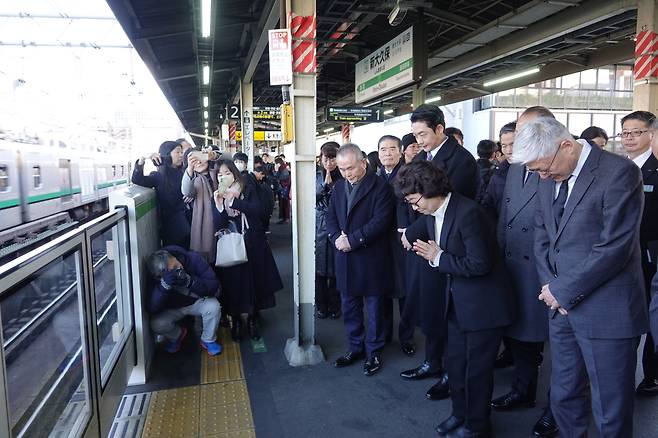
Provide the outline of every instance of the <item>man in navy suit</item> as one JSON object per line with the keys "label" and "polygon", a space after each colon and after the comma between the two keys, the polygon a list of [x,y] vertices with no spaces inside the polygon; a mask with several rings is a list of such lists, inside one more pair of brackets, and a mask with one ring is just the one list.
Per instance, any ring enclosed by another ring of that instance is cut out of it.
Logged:
{"label": "man in navy suit", "polygon": [[[327,231],[330,240],[337,250],[335,254],[335,267],[337,288],[340,292],[344,322],[349,341],[349,351],[335,361],[334,366],[341,367],[351,365],[365,355],[364,374],[370,376],[381,368],[381,350],[385,344],[386,322],[383,316],[384,297],[389,296],[393,283],[389,240],[388,235],[393,224],[394,198],[391,189],[385,180],[374,173],[367,173],[367,162],[358,146],[347,143],[338,150],[336,161],[344,180],[336,184],[332,193],[326,217]],[[364,335],[364,305],[368,313],[367,324]]]}
{"label": "man in navy suit", "polygon": [[562,436],[586,437],[589,418],[587,377],[594,423],[601,437],[631,437],[633,426],[634,383],[636,364],[636,351],[640,336],[648,330],[648,324],[640,252],[640,212],[643,205],[642,181],[639,168],[629,160],[592,146],[584,140],[576,141],[562,124],[551,118],[542,117],[527,123],[517,134],[514,146],[513,161],[525,164],[530,171],[538,172],[541,179],[537,193],[537,213],[535,219],[535,254],[541,289],[537,295],[549,309],[549,333],[552,363],[551,390],[551,406]]}
{"label": "man in navy suit", "polygon": [[[653,113],[646,111],[635,111],[622,118],[621,142],[627,152],[628,158],[640,168],[643,180],[644,206],[640,231],[640,239],[642,264],[648,303],[651,298],[650,292],[652,278],[656,272],[656,246],[658,246],[658,195],[658,159],[652,155],[651,147],[652,137],[656,135],[650,128],[656,118]],[[636,391],[639,396],[658,396],[658,355],[655,350],[651,333],[649,333],[645,342],[642,358],[644,377]]]}

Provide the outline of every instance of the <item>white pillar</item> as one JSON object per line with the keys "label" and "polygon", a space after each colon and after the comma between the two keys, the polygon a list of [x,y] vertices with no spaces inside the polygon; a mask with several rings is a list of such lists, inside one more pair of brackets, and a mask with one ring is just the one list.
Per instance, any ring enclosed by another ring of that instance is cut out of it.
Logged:
{"label": "white pillar", "polygon": [[248,156],[248,170],[253,171],[254,149],[254,131],[253,108],[253,82],[241,82],[241,116],[242,138],[242,151]]}
{"label": "white pillar", "polygon": [[[315,296],[315,141],[316,115],[316,71],[308,74],[294,73],[293,86],[291,91],[293,111],[294,135],[294,155],[292,159],[292,203],[293,245],[294,319],[295,337],[288,340],[285,349],[285,354],[291,366],[313,365],[323,361],[324,357],[320,347],[315,342],[314,300]],[[290,12],[300,16],[315,16],[315,0],[292,0]]]}
{"label": "white pillar", "polygon": [[649,111],[656,114],[658,110],[658,79],[655,73],[651,74],[650,69],[650,65],[657,55],[651,49],[656,38],[655,34],[658,33],[658,5],[656,1],[652,0],[640,0],[638,3],[636,45],[636,51],[639,51],[639,57],[636,53],[635,72],[634,77],[633,110],[640,110]]}

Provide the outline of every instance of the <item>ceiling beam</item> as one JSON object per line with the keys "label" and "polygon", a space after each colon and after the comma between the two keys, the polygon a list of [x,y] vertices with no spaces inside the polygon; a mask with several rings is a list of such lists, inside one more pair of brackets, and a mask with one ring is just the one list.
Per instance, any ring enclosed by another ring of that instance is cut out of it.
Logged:
{"label": "ceiling beam", "polygon": [[254,33],[257,37],[253,39],[246,58],[246,62],[243,65],[243,75],[241,80],[245,82],[251,82],[257,67],[268,43],[268,29],[274,29],[280,17],[280,0],[266,0],[258,25]]}

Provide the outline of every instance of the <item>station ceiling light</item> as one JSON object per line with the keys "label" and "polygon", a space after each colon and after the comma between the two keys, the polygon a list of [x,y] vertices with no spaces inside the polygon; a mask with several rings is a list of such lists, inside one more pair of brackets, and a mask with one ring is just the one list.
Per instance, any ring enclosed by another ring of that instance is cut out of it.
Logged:
{"label": "station ceiling light", "polygon": [[204,119],[206,119],[207,121],[209,114],[207,110],[204,110],[203,113]]}
{"label": "station ceiling light", "polygon": [[328,133],[334,131],[334,128],[328,128],[323,130],[324,133]]}
{"label": "station ceiling light", "polygon": [[207,108],[209,104],[209,100],[208,96],[204,96],[203,99],[203,107],[206,108]]}
{"label": "station ceiling light", "polygon": [[386,115],[390,115],[394,113],[394,110],[392,109],[391,109],[384,111],[384,113],[382,114]]}
{"label": "station ceiling light", "polygon": [[206,38],[210,36],[211,30],[211,18],[212,4],[212,0],[201,0],[201,33],[202,37]]}
{"label": "station ceiling light", "polygon": [[204,65],[203,68],[203,84],[205,85],[209,84],[210,74],[210,68],[208,65]]}
{"label": "station ceiling light", "polygon": [[441,100],[441,96],[434,96],[436,97],[431,97],[433,98],[426,99],[425,103],[431,103],[436,102]]}
{"label": "station ceiling light", "polygon": [[506,76],[483,83],[483,86],[486,87],[492,86],[501,83],[516,79],[534,74],[540,71],[540,67],[534,67],[534,68],[516,73],[511,75]]}
{"label": "station ceiling light", "polygon": [[208,128],[208,121],[204,121],[204,128]]}

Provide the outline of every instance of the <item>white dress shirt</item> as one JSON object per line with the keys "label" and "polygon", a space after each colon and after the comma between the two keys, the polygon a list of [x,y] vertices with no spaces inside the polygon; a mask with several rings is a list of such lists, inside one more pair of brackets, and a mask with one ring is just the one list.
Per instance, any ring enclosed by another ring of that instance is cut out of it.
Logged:
{"label": "white dress shirt", "polygon": [[445,143],[448,139],[448,136],[446,136],[446,137],[442,143],[439,146],[427,153],[427,160],[430,161],[433,159],[436,154]]}
{"label": "white dress shirt", "polygon": [[641,169],[642,167],[646,162],[649,158],[652,153],[652,149],[648,147],[648,150],[631,160]]}
{"label": "white dress shirt", "polygon": [[[574,169],[568,182],[567,198],[565,202],[565,206],[568,200],[577,179],[590,153],[592,148],[590,144],[585,140],[579,139],[578,142],[582,145],[582,149],[579,156],[576,168]],[[555,188],[554,199],[557,198],[562,181],[555,183]]]}
{"label": "white dress shirt", "polygon": [[[448,193],[442,205],[432,214],[435,220],[435,242],[439,245],[442,229],[443,223],[445,218],[445,214],[451,197],[451,193]],[[438,267],[441,255],[444,252],[440,247],[438,253],[433,261],[429,261],[430,266],[434,267]]]}

